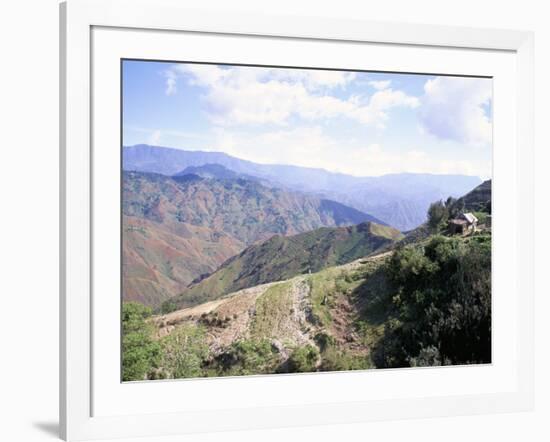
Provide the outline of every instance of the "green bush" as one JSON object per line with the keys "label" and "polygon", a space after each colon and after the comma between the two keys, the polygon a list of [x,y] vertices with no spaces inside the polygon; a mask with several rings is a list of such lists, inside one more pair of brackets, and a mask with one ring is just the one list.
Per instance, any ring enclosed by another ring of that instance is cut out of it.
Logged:
{"label": "green bush", "polygon": [[319,352],[317,348],[311,345],[305,345],[307,346],[295,348],[288,360],[288,371],[292,373],[295,372],[312,372],[316,370],[317,363],[319,358]]}
{"label": "green bush", "polygon": [[242,375],[265,374],[275,372],[280,362],[280,358],[277,349],[273,347],[269,339],[244,339],[232,343],[228,349],[216,357],[213,367],[219,375]]}
{"label": "green bush", "polygon": [[172,378],[185,378],[205,376],[203,369],[209,356],[209,348],[206,342],[204,329],[198,326],[185,325],[177,328],[172,333],[161,340],[162,352],[162,371],[163,377]]}
{"label": "green bush", "polygon": [[328,347],[321,353],[321,358],[320,371],[342,371],[366,369],[372,368],[369,358],[366,356],[354,355],[334,345]]}
{"label": "green bush", "polygon": [[479,224],[485,224],[487,220],[489,214],[485,212],[479,211],[475,211],[474,214],[478,220]]}
{"label": "green bush", "polygon": [[429,206],[428,213],[428,224],[431,230],[435,232],[440,230],[444,227],[446,223],[449,218],[449,209],[442,201],[438,201],[433,203]]}
{"label": "green bush", "polygon": [[178,310],[178,305],[174,302],[170,300],[165,300],[161,305],[159,311],[160,309],[160,314],[164,315],[172,312]]}
{"label": "green bush", "polygon": [[122,377],[123,381],[132,381],[148,379],[155,376],[155,371],[158,366],[160,359],[160,347],[157,341],[153,340],[153,326],[146,321],[151,316],[151,309],[138,303],[123,303],[122,310]]}
{"label": "green bush", "polygon": [[479,236],[467,241],[435,235],[426,246],[407,246],[395,252],[388,265],[388,274],[394,289],[392,318],[385,326],[383,335],[374,348],[373,359],[377,367],[396,367],[416,365],[487,363],[491,361],[491,236]]}

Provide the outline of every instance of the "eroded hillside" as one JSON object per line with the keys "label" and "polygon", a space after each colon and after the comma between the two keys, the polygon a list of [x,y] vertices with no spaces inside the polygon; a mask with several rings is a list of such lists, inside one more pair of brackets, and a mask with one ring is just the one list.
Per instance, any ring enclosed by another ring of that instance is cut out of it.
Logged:
{"label": "eroded hillside", "polygon": [[291,236],[276,235],[265,241],[251,246],[225,262],[212,274],[192,285],[171,301],[176,306],[185,306],[211,299],[215,299],[231,292],[269,282],[285,280],[297,275],[317,272],[325,268],[346,263],[368,255],[389,246],[404,236],[396,229],[370,222],[353,226],[330,228],[326,227]]}
{"label": "eroded hillside", "polygon": [[274,235],[291,235],[316,229],[320,227],[351,225],[375,219],[366,214],[340,204],[310,196],[265,187],[257,182],[241,179],[213,179],[191,174],[173,177],[147,173],[125,172],[123,176],[123,295],[125,300],[138,301],[150,306],[157,307],[164,301],[180,293],[194,280],[211,273],[230,257],[234,256],[250,245],[267,239]]}
{"label": "eroded hillside", "polygon": [[478,232],[467,236],[451,236],[435,235],[420,242],[310,274],[248,288],[209,302],[163,315],[149,317],[140,304],[125,304],[125,317],[143,317],[137,346],[131,333],[125,334],[128,343],[124,351],[135,361],[135,353],[143,355],[145,370],[139,371],[130,363],[123,365],[130,371],[125,379],[196,377],[298,372],[351,370],[357,369],[485,363],[491,362],[491,233]]}

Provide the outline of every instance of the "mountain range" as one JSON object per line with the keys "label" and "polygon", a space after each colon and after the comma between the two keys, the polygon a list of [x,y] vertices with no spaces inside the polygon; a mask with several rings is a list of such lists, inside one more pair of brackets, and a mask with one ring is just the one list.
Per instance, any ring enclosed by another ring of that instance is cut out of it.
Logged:
{"label": "mountain range", "polygon": [[223,263],[249,246],[269,239],[275,235],[287,236],[312,231],[321,227],[350,226],[366,222],[383,223],[374,217],[339,203],[310,195],[265,186],[257,181],[240,178],[205,178],[193,173],[177,174],[173,176],[140,172],[123,172],[123,292],[125,301],[137,301],[154,307],[184,291],[192,281],[214,271]]}
{"label": "mountain range", "polygon": [[408,173],[383,175],[379,177],[359,177],[313,168],[285,165],[260,164],[236,158],[221,152],[190,151],[146,145],[136,145],[123,147],[123,170],[154,173],[168,176],[194,174],[202,177],[219,178],[240,178],[257,182],[267,187],[310,194],[320,198],[340,203],[370,215],[377,219],[402,231],[410,230],[425,222],[427,209],[431,202],[451,196],[460,197],[481,183],[480,177],[459,175],[414,174]]}

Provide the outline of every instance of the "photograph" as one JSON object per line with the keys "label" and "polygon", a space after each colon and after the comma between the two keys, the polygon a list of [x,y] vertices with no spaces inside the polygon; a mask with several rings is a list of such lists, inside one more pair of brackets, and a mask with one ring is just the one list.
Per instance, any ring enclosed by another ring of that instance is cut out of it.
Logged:
{"label": "photograph", "polygon": [[120,191],[121,269],[121,381],[132,381],[474,365],[492,363],[492,253],[493,81],[492,77],[370,71],[317,67],[244,65],[190,61],[121,59],[121,166]]}

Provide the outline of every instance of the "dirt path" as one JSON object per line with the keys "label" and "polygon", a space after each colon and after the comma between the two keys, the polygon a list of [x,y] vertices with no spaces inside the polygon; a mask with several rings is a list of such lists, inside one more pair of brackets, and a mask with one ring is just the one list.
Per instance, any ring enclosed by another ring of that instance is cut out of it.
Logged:
{"label": "dirt path", "polygon": [[[209,346],[215,351],[224,348],[239,339],[250,337],[251,322],[256,312],[256,302],[269,288],[279,284],[289,284],[287,295],[290,299],[290,311],[278,320],[276,327],[278,331],[278,338],[272,343],[282,350],[290,344],[301,346],[314,343],[314,336],[318,329],[310,320],[312,315],[311,290],[307,275],[300,275],[288,280],[264,284],[235,292],[225,297],[196,306],[157,316],[152,319],[158,329],[157,336],[162,337],[171,333],[177,326],[185,323],[192,324],[202,323],[207,325]],[[337,296],[335,305],[332,310],[333,320],[331,331],[340,343],[353,348],[358,338],[352,326],[354,316],[354,309],[346,295]],[[342,271],[348,272],[358,269],[367,262],[385,259],[394,252],[388,251],[336,267]]]}
{"label": "dirt path", "polygon": [[313,344],[313,339],[310,334],[312,325],[308,320],[311,316],[310,286],[305,277],[297,277],[292,280],[291,294],[292,302],[292,313],[289,319],[288,330],[293,342],[298,345]]}
{"label": "dirt path", "polygon": [[210,315],[215,315],[224,321],[226,317],[231,318],[235,316],[239,317],[250,309],[254,304],[256,299],[270,287],[277,283],[269,283],[245,289],[233,293],[225,297],[192,307],[179,310],[164,315],[156,316],[152,320],[158,328],[158,338],[171,333],[176,326],[185,322],[196,322]]}

